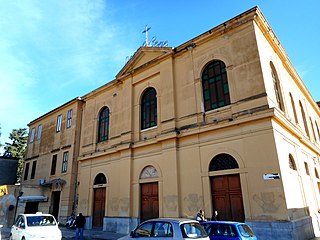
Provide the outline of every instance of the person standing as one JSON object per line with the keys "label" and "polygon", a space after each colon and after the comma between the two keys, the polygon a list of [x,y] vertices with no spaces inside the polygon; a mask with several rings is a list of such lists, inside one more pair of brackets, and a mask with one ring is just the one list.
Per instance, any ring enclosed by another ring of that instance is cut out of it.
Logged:
{"label": "person standing", "polygon": [[83,240],[84,226],[86,222],[86,220],[84,216],[81,214],[83,213],[79,213],[77,217],[76,218],[75,222],[76,228],[76,240]]}
{"label": "person standing", "polygon": [[203,222],[208,220],[205,219],[204,212],[201,208],[198,214],[197,212],[196,219],[198,222]]}
{"label": "person standing", "polygon": [[212,220],[217,221],[219,220],[218,216],[218,212],[216,211],[215,210],[213,216]]}

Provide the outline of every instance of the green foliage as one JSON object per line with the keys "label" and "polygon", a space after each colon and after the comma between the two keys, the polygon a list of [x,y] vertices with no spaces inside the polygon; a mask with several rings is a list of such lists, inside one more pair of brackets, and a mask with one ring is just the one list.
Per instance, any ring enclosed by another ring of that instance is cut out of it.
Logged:
{"label": "green foliage", "polygon": [[18,163],[17,178],[17,182],[20,182],[23,170],[26,151],[27,142],[28,138],[28,133],[26,128],[20,128],[18,129],[13,129],[11,134],[10,132],[10,134],[9,139],[12,140],[12,143],[5,143],[4,148],[5,152],[4,152],[3,156],[7,157],[11,157],[19,159]]}

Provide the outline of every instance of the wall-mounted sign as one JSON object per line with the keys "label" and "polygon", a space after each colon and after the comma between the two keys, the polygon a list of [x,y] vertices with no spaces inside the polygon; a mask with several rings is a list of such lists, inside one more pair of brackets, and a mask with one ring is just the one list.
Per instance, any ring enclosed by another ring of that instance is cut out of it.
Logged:
{"label": "wall-mounted sign", "polygon": [[8,192],[7,185],[3,185],[1,186],[0,187],[0,196],[3,196],[8,194]]}
{"label": "wall-mounted sign", "polygon": [[280,179],[280,174],[278,173],[271,173],[267,174],[263,174],[263,179],[265,180],[269,180]]}

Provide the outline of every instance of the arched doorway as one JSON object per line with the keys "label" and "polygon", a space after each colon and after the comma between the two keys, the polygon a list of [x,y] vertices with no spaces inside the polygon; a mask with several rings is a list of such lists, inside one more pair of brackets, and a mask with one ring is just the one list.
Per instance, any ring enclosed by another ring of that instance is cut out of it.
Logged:
{"label": "arched doorway", "polygon": [[[213,212],[218,211],[218,220],[227,220],[244,222],[245,218],[244,211],[241,186],[240,177],[241,176],[237,173],[233,174],[214,176],[210,178],[212,199]],[[227,154],[219,154],[212,159],[209,166],[209,171],[218,171],[230,169],[238,169],[239,167],[237,161],[231,156]]]}
{"label": "arched doorway", "polygon": [[94,184],[94,196],[93,215],[93,227],[102,227],[103,225],[103,219],[105,215],[105,208],[106,190],[105,186],[107,182],[105,175],[101,173],[100,173],[95,177]]}
{"label": "arched doorway", "polygon": [[140,180],[144,180],[144,182],[140,184],[140,193],[141,193],[140,197],[141,201],[140,212],[140,222],[150,219],[159,217],[159,205],[158,186],[158,182],[153,180],[155,179],[153,178],[158,178],[158,173],[156,169],[152,166],[147,166],[142,171],[140,176]]}

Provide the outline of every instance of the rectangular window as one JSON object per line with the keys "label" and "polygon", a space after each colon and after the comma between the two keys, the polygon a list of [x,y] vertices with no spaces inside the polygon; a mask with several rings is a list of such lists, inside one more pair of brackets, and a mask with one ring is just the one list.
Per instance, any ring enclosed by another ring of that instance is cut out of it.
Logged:
{"label": "rectangular window", "polygon": [[35,178],[36,166],[37,161],[33,161],[32,166],[31,176],[30,179],[34,179]]}
{"label": "rectangular window", "polygon": [[41,137],[42,129],[42,124],[40,124],[38,125],[37,136],[37,141],[39,141]]}
{"label": "rectangular window", "polygon": [[62,118],[62,114],[61,114],[59,115],[58,115],[57,119],[56,128],[56,132],[60,132],[61,130]]}
{"label": "rectangular window", "polygon": [[72,124],[72,116],[73,112],[71,108],[69,111],[68,109],[67,120],[67,128],[70,128]]}
{"label": "rectangular window", "polygon": [[30,139],[30,143],[32,143],[34,141],[35,133],[35,128],[32,128],[31,131]]}
{"label": "rectangular window", "polygon": [[67,172],[68,158],[68,152],[64,152],[63,155],[62,169],[62,173],[63,173]]}
{"label": "rectangular window", "polygon": [[56,170],[57,156],[58,155],[53,155],[52,158],[51,171],[51,175],[55,175]]}
{"label": "rectangular window", "polygon": [[30,163],[28,161],[25,166],[24,179],[25,180],[29,179],[28,178],[29,167]]}
{"label": "rectangular window", "polygon": [[310,174],[307,162],[304,162],[306,173],[307,175],[311,175]]}

